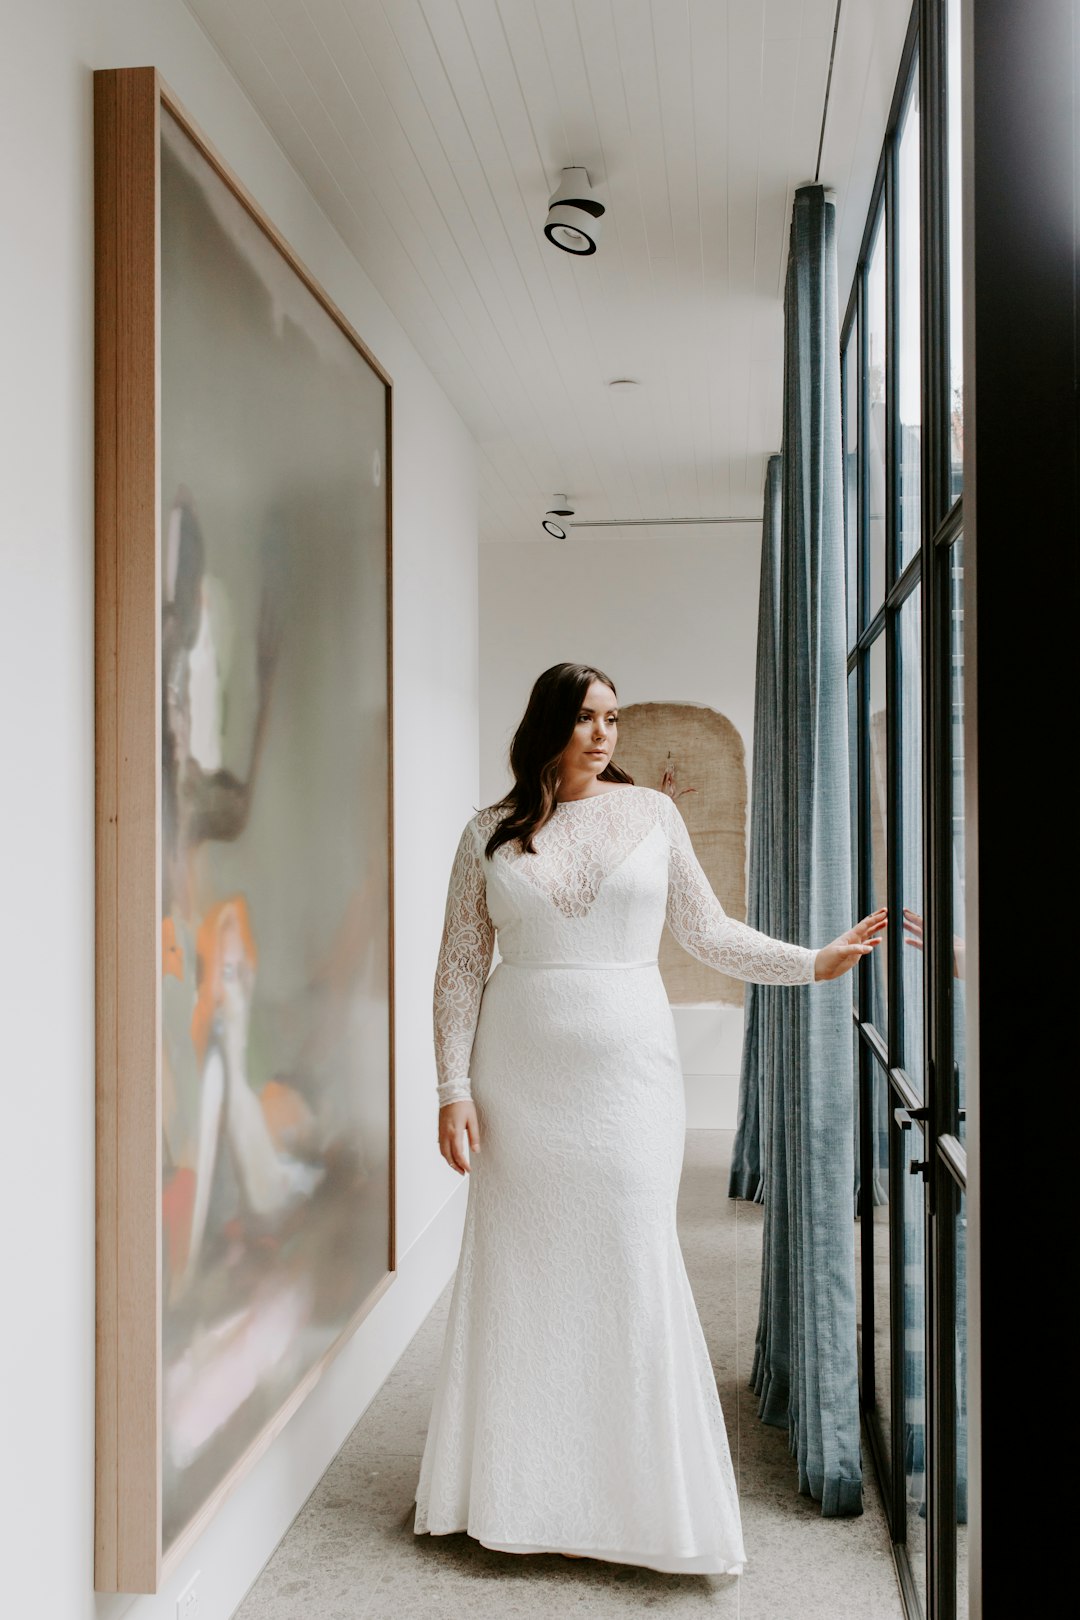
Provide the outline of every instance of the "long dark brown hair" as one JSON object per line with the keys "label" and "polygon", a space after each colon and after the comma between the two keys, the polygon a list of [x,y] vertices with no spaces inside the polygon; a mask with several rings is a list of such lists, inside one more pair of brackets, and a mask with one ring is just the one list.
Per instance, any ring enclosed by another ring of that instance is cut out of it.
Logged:
{"label": "long dark brown hair", "polygon": [[[515,784],[493,808],[508,810],[486,841],[485,854],[490,857],[500,845],[517,838],[523,853],[537,854],[532,837],[552,816],[555,809],[559,759],[571,739],[589,685],[597,679],[615,691],[614,683],[603,671],[580,663],[562,662],[549,667],[535,680],[524,714],[514,734],[508,756]],[[598,779],[633,784],[633,778],[610,760]]]}

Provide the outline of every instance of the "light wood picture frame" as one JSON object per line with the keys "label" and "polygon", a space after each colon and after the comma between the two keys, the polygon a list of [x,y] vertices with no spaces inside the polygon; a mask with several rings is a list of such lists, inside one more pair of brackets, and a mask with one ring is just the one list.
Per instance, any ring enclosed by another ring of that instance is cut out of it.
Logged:
{"label": "light wood picture frame", "polygon": [[95,1586],[101,1591],[156,1592],[395,1277],[391,379],[151,67],[95,72],[97,1317]]}

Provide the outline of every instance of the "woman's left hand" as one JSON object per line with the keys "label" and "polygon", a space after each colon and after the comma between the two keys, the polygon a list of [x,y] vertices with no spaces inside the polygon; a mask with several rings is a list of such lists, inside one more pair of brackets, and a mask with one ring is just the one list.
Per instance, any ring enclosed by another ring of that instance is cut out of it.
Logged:
{"label": "woman's left hand", "polygon": [[815,981],[833,980],[840,977],[852,969],[861,958],[871,952],[882,941],[887,924],[887,908],[883,907],[868,916],[817,952],[815,963]]}

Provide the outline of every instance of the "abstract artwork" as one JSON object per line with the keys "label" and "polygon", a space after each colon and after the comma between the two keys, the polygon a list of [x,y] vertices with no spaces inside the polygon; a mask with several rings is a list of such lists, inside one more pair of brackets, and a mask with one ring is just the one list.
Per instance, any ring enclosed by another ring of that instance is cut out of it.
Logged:
{"label": "abstract artwork", "polygon": [[152,1592],[291,1413],[393,1275],[393,1187],[389,379],[150,69],[96,74],[98,437],[99,1317],[97,1587]]}

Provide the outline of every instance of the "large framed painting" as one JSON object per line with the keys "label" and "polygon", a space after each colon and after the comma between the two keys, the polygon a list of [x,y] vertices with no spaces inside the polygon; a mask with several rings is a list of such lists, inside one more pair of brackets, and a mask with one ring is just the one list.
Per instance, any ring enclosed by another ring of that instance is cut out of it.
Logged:
{"label": "large framed painting", "polygon": [[231,1489],[269,1444],[394,1275],[391,603],[391,383],[383,369],[150,68],[95,74],[96,358],[97,1094],[98,1111],[96,1584],[100,1590],[155,1592]]}

